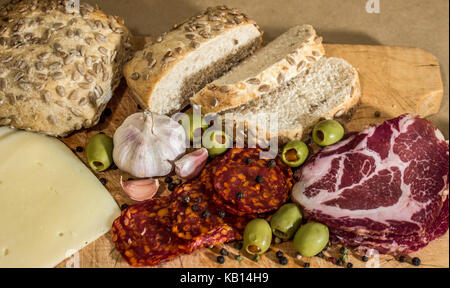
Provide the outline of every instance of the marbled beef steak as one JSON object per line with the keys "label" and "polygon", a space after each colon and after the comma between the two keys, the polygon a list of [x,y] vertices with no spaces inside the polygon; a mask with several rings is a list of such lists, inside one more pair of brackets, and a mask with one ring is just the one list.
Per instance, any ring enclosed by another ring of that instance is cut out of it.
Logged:
{"label": "marbled beef steak", "polygon": [[[412,115],[404,115],[388,121],[378,126],[367,129],[321,151],[299,170],[296,176],[299,181],[294,187],[292,198],[303,207],[306,217],[323,223],[329,226],[334,234],[343,239],[347,236],[357,234],[362,237],[351,237],[353,246],[359,243],[368,247],[377,248],[379,243],[383,243],[383,250],[393,254],[413,249],[406,238],[420,240],[425,245],[436,237],[427,237],[433,234],[433,227],[445,228],[444,234],[448,228],[448,217],[440,217],[444,204],[448,206],[449,170],[449,147],[441,133],[428,121]],[[400,249],[388,245],[392,242],[397,244],[400,240],[406,244]]]}

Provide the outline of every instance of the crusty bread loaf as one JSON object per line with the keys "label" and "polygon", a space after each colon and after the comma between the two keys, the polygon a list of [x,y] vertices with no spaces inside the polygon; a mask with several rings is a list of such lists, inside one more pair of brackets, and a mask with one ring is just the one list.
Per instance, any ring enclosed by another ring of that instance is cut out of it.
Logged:
{"label": "crusty bread loaf", "polygon": [[223,111],[246,103],[261,96],[279,87],[300,73],[324,55],[324,49],[322,45],[322,39],[318,37],[313,27],[309,25],[302,25],[293,27],[240,64],[222,77],[209,84],[191,99],[191,103],[197,105],[201,105],[203,114],[212,113],[218,113]]}
{"label": "crusty bread loaf", "polygon": [[0,7],[0,124],[22,129],[30,130],[56,136],[66,135],[74,130],[95,125],[121,78],[123,63],[128,60],[130,52],[130,35],[120,18],[106,15],[102,11],[82,2],[78,12],[66,6],[68,1],[58,0],[23,0],[10,2]]}
{"label": "crusty bread loaf", "polygon": [[205,12],[191,18],[185,22],[174,26],[172,31],[157,38],[154,42],[147,44],[145,49],[136,53],[133,59],[124,67],[124,74],[129,87],[139,103],[153,112],[160,114],[171,114],[183,108],[189,104],[189,98],[210,82],[220,76],[260,47],[262,39],[262,32],[256,24],[236,9],[229,9],[224,6],[208,8]]}
{"label": "crusty bread loaf", "polygon": [[[308,68],[304,70],[296,76],[276,89],[258,98],[236,108],[228,110],[222,117],[231,119],[238,123],[244,123],[247,128],[247,135],[256,135],[266,137],[264,140],[277,136],[280,144],[293,140],[299,140],[321,119],[330,119],[343,116],[351,110],[359,101],[361,94],[358,73],[348,62],[339,58],[329,58],[323,57]],[[270,119],[270,114],[274,115],[278,122],[277,126],[271,128],[269,122],[264,123],[264,119]],[[261,126],[262,122],[266,127]]]}

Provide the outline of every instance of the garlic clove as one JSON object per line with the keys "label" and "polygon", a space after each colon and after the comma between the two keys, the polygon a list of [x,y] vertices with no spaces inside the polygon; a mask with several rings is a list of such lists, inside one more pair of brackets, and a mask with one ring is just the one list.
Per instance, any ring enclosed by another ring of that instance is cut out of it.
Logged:
{"label": "garlic clove", "polygon": [[160,185],[158,179],[152,179],[132,180],[124,182],[121,175],[120,183],[125,193],[133,200],[138,201],[142,201],[150,199],[156,194],[158,190]]}
{"label": "garlic clove", "polygon": [[199,174],[205,165],[207,161],[208,157],[208,150],[205,148],[201,148],[184,156],[175,162],[175,171],[178,176],[184,179],[190,179],[194,178],[199,175]]}

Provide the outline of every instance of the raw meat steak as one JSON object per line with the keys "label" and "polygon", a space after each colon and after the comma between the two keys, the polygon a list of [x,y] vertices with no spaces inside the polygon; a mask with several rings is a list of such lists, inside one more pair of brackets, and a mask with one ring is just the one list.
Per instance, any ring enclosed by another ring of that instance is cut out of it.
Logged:
{"label": "raw meat steak", "polygon": [[428,245],[432,241],[442,236],[447,232],[449,225],[449,200],[447,198],[441,211],[434,224],[429,227],[422,235],[414,234],[403,236],[388,234],[373,236],[360,235],[350,232],[333,229],[330,230],[331,234],[331,241],[334,243],[341,243],[348,247],[357,247],[359,250],[364,251],[368,249],[376,249],[380,254],[405,255],[414,252]]}
{"label": "raw meat steak", "polygon": [[298,181],[293,190],[293,199],[304,208],[305,216],[325,224],[332,228],[364,235],[425,235],[429,227],[433,225],[440,214],[448,194],[449,182],[449,147],[441,133],[428,121],[412,115],[403,115],[377,126],[369,128],[319,152],[300,170],[297,176]]}

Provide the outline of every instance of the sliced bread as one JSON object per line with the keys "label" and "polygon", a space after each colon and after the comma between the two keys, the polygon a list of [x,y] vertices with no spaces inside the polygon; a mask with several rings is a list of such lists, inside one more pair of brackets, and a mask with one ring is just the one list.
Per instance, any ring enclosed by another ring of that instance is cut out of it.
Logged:
{"label": "sliced bread", "polygon": [[208,85],[198,93],[191,99],[191,103],[197,105],[202,105],[202,113],[219,113],[246,103],[278,88],[307,68],[324,55],[324,49],[322,45],[322,39],[318,37],[313,27],[309,25],[302,25],[293,27],[258,51],[252,56],[248,58],[225,75]]}
{"label": "sliced bread", "polygon": [[[347,113],[358,103],[361,96],[359,78],[356,69],[343,59],[323,57],[308,68],[304,70],[294,78],[259,98],[226,112],[222,117],[234,120],[235,123],[244,123],[248,130],[246,135],[262,135],[268,139],[272,137],[278,137],[279,143],[285,143],[292,140],[300,140],[304,134],[310,130],[320,119],[331,119],[335,117],[340,117]],[[270,114],[275,115],[278,125],[269,129],[269,123],[264,123],[267,127],[260,126],[261,119],[267,119]]]}
{"label": "sliced bread", "polygon": [[251,54],[262,45],[262,32],[259,27],[244,14],[235,9],[230,9],[224,6],[208,8],[205,12],[191,18],[185,22],[174,26],[173,30],[159,37],[153,42],[146,45],[145,49],[136,53],[134,58],[124,67],[124,74],[129,87],[135,96],[138,103],[156,113],[161,114],[171,114],[178,111],[188,105],[191,97],[208,83],[221,76],[232,67]]}

